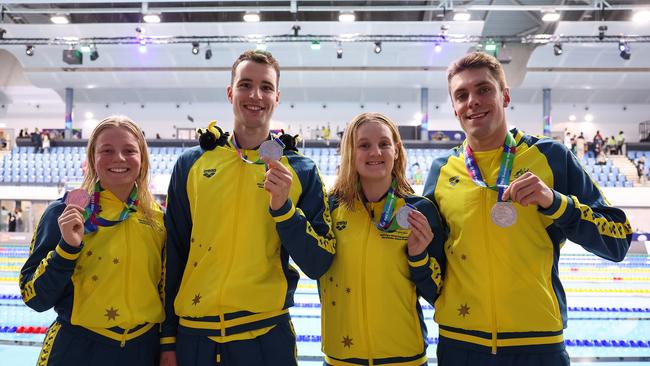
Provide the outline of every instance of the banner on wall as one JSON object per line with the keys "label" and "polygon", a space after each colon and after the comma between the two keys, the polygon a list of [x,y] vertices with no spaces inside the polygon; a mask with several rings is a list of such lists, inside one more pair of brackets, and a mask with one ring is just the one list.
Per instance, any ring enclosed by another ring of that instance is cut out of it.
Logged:
{"label": "banner on wall", "polygon": [[466,135],[464,131],[460,130],[429,130],[428,132],[430,141],[460,141],[458,142],[464,141]]}

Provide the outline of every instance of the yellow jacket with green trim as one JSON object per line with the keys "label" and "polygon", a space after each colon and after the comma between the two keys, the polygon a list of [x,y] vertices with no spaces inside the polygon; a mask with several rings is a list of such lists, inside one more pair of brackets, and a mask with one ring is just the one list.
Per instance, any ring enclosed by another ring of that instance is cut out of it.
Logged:
{"label": "yellow jacket with green trim", "polygon": [[[532,172],[554,191],[554,201],[549,209],[542,209],[535,205],[522,206],[516,203],[517,222],[508,228],[497,227],[491,220],[490,209],[497,201],[497,192],[479,186],[472,181],[465,167],[463,146],[452,149],[445,155],[434,160],[423,193],[438,204],[450,231],[449,238],[445,244],[447,263],[445,286],[435,304],[435,319],[439,326],[441,340],[456,343],[461,346],[485,350],[493,353],[515,351],[540,351],[564,348],[563,331],[567,324],[566,296],[558,274],[558,264],[561,246],[568,239],[600,257],[615,261],[623,260],[631,242],[631,227],[623,211],[609,205],[601,191],[572,153],[562,144],[550,139],[534,137],[513,129],[512,133],[516,141],[516,152],[510,182],[526,172]],[[488,184],[495,185],[500,164],[502,147],[492,151],[475,153],[482,175]]]}
{"label": "yellow jacket with green trim", "polygon": [[[335,242],[331,229],[331,220],[323,184],[313,161],[293,151],[286,151],[280,161],[289,169],[293,176],[289,199],[283,207],[275,211],[269,209],[269,193],[264,190],[265,166],[245,163],[229,143],[210,150],[203,150],[200,146],[190,149],[180,156],[174,168],[169,189],[166,222],[168,230],[168,273],[166,286],[167,300],[166,304],[167,320],[163,327],[165,349],[173,349],[177,330],[189,333],[216,337],[226,337],[267,327],[289,319],[288,310],[293,304],[293,296],[299,277],[298,271],[289,264],[289,255],[308,276],[316,279],[326,270],[335,252]],[[242,150],[249,161],[258,160],[258,150]]]}
{"label": "yellow jacket with green trim", "polygon": [[443,246],[446,237],[437,208],[430,200],[418,195],[397,199],[396,210],[408,203],[414,206],[427,217],[434,235],[433,240],[422,254],[410,257],[407,253],[407,240],[411,231],[407,229],[399,229],[393,232],[380,231],[369,217],[371,212],[376,221],[381,215],[385,200],[365,204],[356,200],[353,211],[331,199],[332,216],[337,244],[337,253],[329,269],[319,280],[322,317],[322,342],[326,362],[331,365],[383,364],[388,365],[419,366],[426,362],[427,332],[419,300],[421,296],[433,305],[441,286],[444,264]]}
{"label": "yellow jacket with green trim", "polygon": [[[111,227],[100,227],[96,233],[85,234],[82,247],[72,247],[62,239],[57,220],[65,207],[65,197],[52,203],[45,211],[34,233],[30,250],[30,256],[21,270],[20,281],[21,294],[26,305],[38,311],[44,311],[54,307],[60,321],[79,326],[111,339],[123,342],[136,338],[164,319],[164,312],[162,299],[163,255],[166,232],[164,227],[162,210],[155,206],[151,220],[138,211],[124,221]],[[100,193],[101,218],[116,220],[126,205],[106,189]]]}

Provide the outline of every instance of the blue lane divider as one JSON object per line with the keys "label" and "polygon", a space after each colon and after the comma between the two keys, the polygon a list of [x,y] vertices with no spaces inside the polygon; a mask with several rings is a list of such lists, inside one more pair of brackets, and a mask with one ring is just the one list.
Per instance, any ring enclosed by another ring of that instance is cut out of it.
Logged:
{"label": "blue lane divider", "polygon": [[[628,347],[637,348],[650,348],[650,341],[638,340],[611,340],[603,339],[599,340],[577,339],[568,339],[564,341],[567,346],[578,347],[615,347],[630,348]],[[321,335],[297,335],[297,342],[321,342]],[[426,341],[429,344],[438,344],[438,337],[428,337]]]}
{"label": "blue lane divider", "polygon": [[[632,307],[568,307],[568,311],[573,312],[610,312],[621,313],[650,313],[650,308]],[[300,308],[319,308],[321,307],[320,303],[295,303],[293,307]],[[0,300],[22,300],[21,295],[17,294],[0,294]],[[421,307],[426,310],[433,310],[433,306],[429,304],[425,304]]]}

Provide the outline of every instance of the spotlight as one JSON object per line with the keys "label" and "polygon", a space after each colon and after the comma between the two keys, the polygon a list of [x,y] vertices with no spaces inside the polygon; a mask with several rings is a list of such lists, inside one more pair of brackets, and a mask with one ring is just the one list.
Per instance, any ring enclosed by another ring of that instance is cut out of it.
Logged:
{"label": "spotlight", "polygon": [[205,52],[205,58],[206,60],[210,60],[212,56],[212,51],[210,46],[209,43]]}
{"label": "spotlight", "polygon": [[294,37],[298,37],[299,36],[299,32],[301,29],[302,28],[298,25],[294,25],[293,27],[292,25],[292,29],[293,31]]}
{"label": "spotlight", "polygon": [[197,42],[192,42],[192,51],[191,49],[192,54],[197,55],[198,55],[199,51],[199,43]]}
{"label": "spotlight", "polygon": [[440,53],[442,50],[442,46],[438,43],[436,43],[434,47],[434,51],[437,53]]}
{"label": "spotlight", "polygon": [[382,52],[382,45],[381,41],[377,41],[375,42],[374,43],[374,53],[378,54]]}
{"label": "spotlight", "polygon": [[629,60],[631,57],[631,52],[629,44],[625,41],[623,40],[619,40],[619,43],[618,48],[620,52],[620,57],[625,60]]}
{"label": "spotlight", "polygon": [[6,30],[4,28],[0,28],[0,39],[4,39],[4,34],[5,36]]}
{"label": "spotlight", "polygon": [[32,45],[27,45],[26,48],[25,52],[27,56],[31,56],[30,57],[34,55],[34,46]]}
{"label": "spotlight", "polygon": [[337,55],[337,59],[342,59],[343,55],[343,52],[341,44],[339,42],[336,53]]}
{"label": "spotlight", "polygon": [[558,56],[563,54],[563,50],[561,42],[556,42],[553,47],[553,51],[555,56]]}
{"label": "spotlight", "polygon": [[91,47],[91,51],[89,57],[91,61],[94,61],[98,59],[99,58],[99,54],[97,50],[96,45],[93,44]]}
{"label": "spotlight", "polygon": [[599,31],[598,35],[598,39],[601,41],[603,41],[605,36],[605,34],[608,29],[609,28],[605,25],[602,25],[598,27],[598,31]]}

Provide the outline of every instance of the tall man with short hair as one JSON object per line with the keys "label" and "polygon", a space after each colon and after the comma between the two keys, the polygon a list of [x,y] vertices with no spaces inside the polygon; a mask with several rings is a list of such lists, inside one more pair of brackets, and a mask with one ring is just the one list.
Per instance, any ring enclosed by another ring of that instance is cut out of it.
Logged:
{"label": "tall man with short hair", "polygon": [[280,70],[277,62],[269,52],[246,51],[233,63],[231,84],[227,89],[227,97],[234,109],[234,132],[229,137],[214,128],[210,128],[215,143],[210,146],[202,144],[185,152],[176,162],[170,183],[166,221],[168,231],[165,299],[167,318],[163,326],[162,342],[162,365],[201,366],[205,365],[254,366],[296,365],[296,339],[288,312],[299,277],[298,271],[289,264],[289,254],[309,277],[318,278],[329,267],[335,251],[335,243],[331,228],[331,219],[323,184],[313,161],[289,149],[280,150],[281,157],[275,161],[261,155],[260,144],[278,144],[270,133],[270,121],[280,96],[278,86]]}
{"label": "tall man with short hair", "polygon": [[450,231],[445,247],[447,266],[443,289],[435,304],[435,321],[439,324],[438,365],[446,366],[492,365],[496,366],[543,365],[553,366],[570,365],[564,344],[563,331],[567,324],[566,296],[559,278],[558,265],[560,250],[567,239],[606,259],[621,262],[629,247],[632,231],[624,212],[611,206],[575,157],[562,143],[546,138],[528,135],[516,129],[508,130],[505,111],[511,99],[502,66],[494,57],[481,53],[471,53],[451,64],[448,70],[449,91],[455,115],[468,136],[462,144],[434,160],[424,190],[426,196],[437,203]]}

